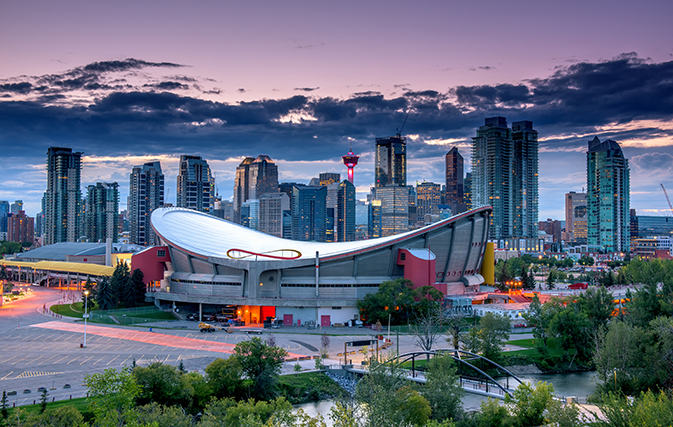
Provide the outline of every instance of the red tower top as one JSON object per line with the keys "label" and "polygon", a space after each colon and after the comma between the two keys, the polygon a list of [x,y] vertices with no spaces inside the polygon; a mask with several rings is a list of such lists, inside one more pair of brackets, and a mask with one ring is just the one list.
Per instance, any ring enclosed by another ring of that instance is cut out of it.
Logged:
{"label": "red tower top", "polygon": [[349,150],[348,154],[342,157],[344,164],[347,166],[348,170],[348,179],[352,184],[353,182],[353,177],[354,173],[353,168],[357,165],[359,157],[353,153],[352,149],[350,150]]}

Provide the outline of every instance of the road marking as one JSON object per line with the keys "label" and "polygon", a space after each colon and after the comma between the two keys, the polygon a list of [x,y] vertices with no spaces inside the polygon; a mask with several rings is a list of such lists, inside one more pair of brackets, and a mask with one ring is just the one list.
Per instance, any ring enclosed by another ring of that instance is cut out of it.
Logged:
{"label": "road marking", "polygon": [[67,363],[67,365],[68,365],[73,362],[77,360],[79,357],[80,356],[76,356],[76,357]]}
{"label": "road marking", "polygon": [[95,356],[90,356],[90,357],[86,359],[82,362],[81,361],[80,366],[90,359],[94,357]]}
{"label": "road marking", "polygon": [[52,372],[30,371],[26,371],[14,378],[15,379],[24,378],[28,378],[40,376],[51,376],[61,374],[63,374],[63,372]]}
{"label": "road marking", "polygon": [[170,356],[171,355],[167,355],[166,358],[162,363],[165,363],[169,360]]}
{"label": "road marking", "polygon": [[40,362],[40,364],[42,364],[46,362],[51,359],[52,359],[58,355],[54,355],[52,356],[51,357]]}
{"label": "road marking", "polygon": [[123,362],[122,361],[120,365],[124,365],[125,362],[130,358],[131,358],[131,355],[129,355]]}
{"label": "road marking", "polygon": [[11,363],[11,365],[13,365],[21,361],[26,359],[31,356],[25,356],[24,358]]}
{"label": "road marking", "polygon": [[4,376],[5,377],[0,378],[0,380],[4,380],[5,379],[13,373],[15,371],[11,371],[11,372]]}
{"label": "road marking", "polygon": [[94,365],[95,365],[106,357],[108,356],[104,356],[102,357],[95,362],[94,361]]}
{"label": "road marking", "polygon": [[108,365],[118,358],[119,356],[120,355],[116,355],[113,359],[109,361],[106,365]]}
{"label": "road marking", "polygon": [[65,356],[60,359],[59,359],[52,364],[56,364],[62,360],[67,358],[70,356],[68,355]]}
{"label": "road marking", "polygon": [[11,357],[11,358],[3,360],[2,363],[3,363],[7,362],[16,357],[18,356],[16,355],[14,356]]}

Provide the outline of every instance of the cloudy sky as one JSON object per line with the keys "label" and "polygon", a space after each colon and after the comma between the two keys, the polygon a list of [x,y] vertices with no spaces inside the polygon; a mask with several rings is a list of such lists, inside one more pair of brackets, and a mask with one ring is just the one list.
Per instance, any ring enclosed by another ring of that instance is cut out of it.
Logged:
{"label": "cloudy sky", "polygon": [[235,167],[244,156],[270,155],[279,165],[281,181],[306,182],[321,172],[346,172],[340,160],[350,147],[361,156],[354,178],[361,199],[372,184],[374,137],[394,135],[410,112],[403,133],[408,136],[408,181],[443,181],[444,155],[454,144],[470,162],[470,139],[486,117],[501,115],[512,121],[532,120],[540,135],[540,218],[563,219],[563,193],[586,187],[586,145],[595,136],[618,140],[631,164],[631,206],[641,214],[669,215],[660,182],[673,194],[673,4],[670,0],[621,1],[611,0],[549,2],[531,1],[263,1],[123,1],[109,2],[29,0],[3,3],[0,24],[0,200],[23,199],[29,215],[35,215],[46,186],[45,158],[48,146],[65,146],[84,153],[82,185],[115,180],[121,184],[121,207],[125,208],[131,166],[159,159],[167,176],[167,202],[174,202],[179,154],[197,154],[207,159],[216,176],[218,191],[225,198],[231,197]]}

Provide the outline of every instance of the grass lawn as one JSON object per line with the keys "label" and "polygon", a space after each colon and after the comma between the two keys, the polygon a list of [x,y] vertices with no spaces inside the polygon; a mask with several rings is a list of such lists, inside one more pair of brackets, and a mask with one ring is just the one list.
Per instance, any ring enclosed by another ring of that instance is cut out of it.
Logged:
{"label": "grass lawn", "polygon": [[[70,400],[65,400],[53,402],[54,403],[50,402],[50,398],[48,397],[47,411],[54,410],[61,407],[69,406],[73,406],[81,412],[86,412],[88,409],[87,405],[86,398],[78,398]],[[39,413],[41,409],[41,405],[39,404],[21,406],[20,408],[23,414]],[[11,416],[17,408],[8,408],[9,415]],[[39,396],[37,400],[39,401]]]}
{"label": "grass lawn", "polygon": [[150,319],[167,320],[176,320],[177,318],[171,313],[157,310],[156,312],[151,312],[142,314],[132,315],[128,315],[125,317],[130,317]]}
{"label": "grass lawn", "polygon": [[66,304],[56,304],[51,306],[51,310],[55,313],[68,317],[82,318],[84,309],[83,306],[83,302],[76,302],[78,303]]}

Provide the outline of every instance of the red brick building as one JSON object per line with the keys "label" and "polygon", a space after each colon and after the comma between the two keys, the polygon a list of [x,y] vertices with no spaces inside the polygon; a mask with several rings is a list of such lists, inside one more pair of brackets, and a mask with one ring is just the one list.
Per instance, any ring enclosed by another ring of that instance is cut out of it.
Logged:
{"label": "red brick building", "polygon": [[18,242],[27,242],[32,243],[34,239],[34,218],[26,216],[24,211],[19,211],[18,213],[8,217],[7,236],[7,241]]}

